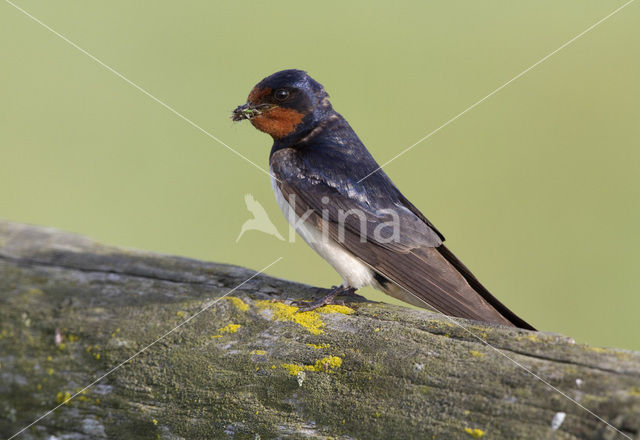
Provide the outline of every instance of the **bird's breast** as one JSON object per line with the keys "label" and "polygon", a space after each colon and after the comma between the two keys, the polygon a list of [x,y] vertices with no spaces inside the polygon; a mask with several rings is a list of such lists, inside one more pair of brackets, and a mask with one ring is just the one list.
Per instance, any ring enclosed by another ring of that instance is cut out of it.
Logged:
{"label": "bird's breast", "polygon": [[331,238],[313,223],[301,219],[282,192],[271,170],[270,169],[272,187],[278,204],[285,217],[293,229],[302,237],[304,241],[322,257],[338,272],[343,279],[345,285],[357,289],[365,286],[376,285],[373,271],[361,261],[337,242]]}

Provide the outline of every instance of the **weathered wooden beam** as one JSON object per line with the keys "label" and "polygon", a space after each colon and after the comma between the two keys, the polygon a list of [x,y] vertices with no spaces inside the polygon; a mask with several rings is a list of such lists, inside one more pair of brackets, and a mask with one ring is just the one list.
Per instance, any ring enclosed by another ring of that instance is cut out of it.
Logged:
{"label": "weathered wooden beam", "polygon": [[[210,304],[255,274],[243,268],[99,245],[89,239],[49,229],[0,221],[0,435],[7,438],[189,318],[198,315],[16,437],[72,439],[316,438],[611,439],[637,438],[640,427],[640,353],[580,345],[563,336],[457,320],[466,330],[438,314],[366,301],[299,314],[289,301],[317,296],[319,289],[259,274],[214,305]],[[514,363],[519,363],[623,432],[624,436]]]}

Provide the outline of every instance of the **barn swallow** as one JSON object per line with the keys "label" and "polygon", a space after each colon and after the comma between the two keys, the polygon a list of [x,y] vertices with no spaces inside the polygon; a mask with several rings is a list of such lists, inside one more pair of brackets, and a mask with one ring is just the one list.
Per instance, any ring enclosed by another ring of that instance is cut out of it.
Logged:
{"label": "barn swallow", "polygon": [[269,160],[273,189],[278,203],[285,216],[300,236],[339,273],[344,282],[323,298],[311,304],[308,309],[332,302],[337,295],[351,294],[361,287],[371,286],[405,302],[453,316],[529,329],[535,329],[511,311],[490,293],[467,268],[443,243],[444,237],[422,213],[398,189],[377,163],[346,120],[333,109],[324,87],[303,71],[292,69],[278,72],[263,79],[251,91],[245,104],[238,107],[231,113],[234,121],[249,120],[254,127],[274,138]]}

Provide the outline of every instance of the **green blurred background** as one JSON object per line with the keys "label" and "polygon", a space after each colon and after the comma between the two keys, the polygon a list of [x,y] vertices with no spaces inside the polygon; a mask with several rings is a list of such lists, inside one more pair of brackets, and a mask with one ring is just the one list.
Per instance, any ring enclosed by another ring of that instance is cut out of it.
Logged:
{"label": "green blurred background", "polygon": [[[640,349],[640,233],[639,173],[640,5],[635,2],[385,168],[400,188],[446,235],[448,244],[500,299],[540,329],[559,332],[591,344]],[[595,0],[516,2],[511,1],[383,2],[137,2],[21,1],[17,4],[263,167],[267,167],[271,139],[246,124],[233,124],[228,116],[261,78],[284,68],[302,68],[327,87],[335,108],[345,116],[381,164],[620,6],[623,2]],[[284,255],[268,274],[326,287],[339,282],[338,275],[299,239],[292,244],[252,230],[235,243],[241,226],[250,217],[243,198],[249,192],[262,204],[285,237],[287,225],[274,201],[268,177],[9,5],[1,1],[0,217],[78,232],[107,243],[259,268]],[[371,298],[386,299],[368,289]]]}

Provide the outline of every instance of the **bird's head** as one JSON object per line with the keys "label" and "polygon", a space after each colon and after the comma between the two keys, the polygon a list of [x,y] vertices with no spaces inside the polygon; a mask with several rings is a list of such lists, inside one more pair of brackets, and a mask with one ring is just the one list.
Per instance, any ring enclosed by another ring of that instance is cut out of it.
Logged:
{"label": "bird's head", "polygon": [[258,129],[270,135],[276,140],[280,140],[302,134],[312,129],[332,112],[332,108],[323,86],[313,79],[305,71],[291,69],[277,72],[259,82],[251,91],[245,104],[237,107],[233,112],[231,118],[235,121],[248,120]]}

